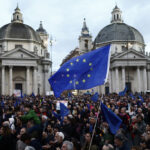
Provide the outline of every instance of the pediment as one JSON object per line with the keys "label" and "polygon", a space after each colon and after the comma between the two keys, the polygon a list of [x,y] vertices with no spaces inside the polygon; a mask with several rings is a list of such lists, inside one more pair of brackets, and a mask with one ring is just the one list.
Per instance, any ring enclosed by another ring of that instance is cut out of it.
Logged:
{"label": "pediment", "polygon": [[38,59],[39,57],[31,52],[23,48],[18,48],[14,49],[4,53],[4,54],[1,55],[1,58],[13,58],[20,59],[18,58],[23,59]]}
{"label": "pediment", "polygon": [[120,54],[116,55],[111,58],[113,59],[148,59],[148,57],[140,52],[134,50],[131,50],[123,52]]}

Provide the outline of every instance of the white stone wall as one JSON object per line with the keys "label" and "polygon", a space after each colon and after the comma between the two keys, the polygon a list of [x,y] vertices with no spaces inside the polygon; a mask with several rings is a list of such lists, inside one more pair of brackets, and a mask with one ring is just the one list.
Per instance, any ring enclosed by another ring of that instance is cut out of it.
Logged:
{"label": "white stone wall", "polygon": [[[38,56],[44,56],[44,49],[40,46],[42,45],[37,43],[25,41],[21,41],[17,40],[19,41],[9,41],[5,42],[7,41],[3,42],[0,42],[0,45],[2,45],[5,51],[9,51],[13,49],[15,49],[15,45],[22,45],[23,48],[30,51],[30,52],[34,52],[34,48],[36,45],[38,52]],[[41,50],[43,49],[43,51],[41,54]]]}
{"label": "white stone wall", "polygon": [[80,37],[79,40],[79,47],[80,51],[85,51],[86,50],[85,47],[85,40],[88,40],[88,50],[91,50],[92,48],[92,38],[84,38]]}
{"label": "white stone wall", "polygon": [[40,65],[38,67],[38,85],[37,86],[40,90],[40,94],[42,95],[43,94],[44,86],[44,80],[43,67],[44,66]]}

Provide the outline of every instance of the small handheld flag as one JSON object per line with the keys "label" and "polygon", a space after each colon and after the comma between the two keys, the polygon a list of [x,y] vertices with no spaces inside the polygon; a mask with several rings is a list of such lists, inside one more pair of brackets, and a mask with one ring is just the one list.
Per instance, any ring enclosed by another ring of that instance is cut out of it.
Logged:
{"label": "small handheld flag", "polygon": [[135,97],[131,92],[129,96],[133,99],[135,100]]}
{"label": "small handheld flag", "polygon": [[62,103],[60,103],[60,116],[63,117],[68,115],[69,113],[69,109]]}
{"label": "small handheld flag", "polygon": [[91,99],[93,102],[97,102],[99,97],[99,94],[96,92],[91,98]]}
{"label": "small handheld flag", "polygon": [[139,99],[143,102],[144,102],[144,100],[142,96],[138,95]]}
{"label": "small handheld flag", "polygon": [[102,103],[101,102],[101,107],[102,113],[104,117],[104,118],[108,124],[111,132],[112,134],[116,134],[117,130],[119,129],[122,122],[122,121],[111,109],[107,108],[107,106]]}
{"label": "small handheld flag", "polygon": [[125,96],[125,95],[127,91],[127,87],[125,87],[125,89],[123,91],[119,92],[119,96]]}

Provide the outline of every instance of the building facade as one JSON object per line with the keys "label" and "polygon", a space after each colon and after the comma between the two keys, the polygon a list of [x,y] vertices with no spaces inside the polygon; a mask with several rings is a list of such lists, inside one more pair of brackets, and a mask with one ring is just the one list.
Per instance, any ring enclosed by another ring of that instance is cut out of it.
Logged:
{"label": "building facade", "polygon": [[12,22],[5,25],[0,28],[0,74],[1,72],[0,81],[0,89],[1,95],[12,95],[14,92],[14,90],[21,90],[23,94],[25,94],[29,95],[33,93],[36,95],[38,94],[45,95],[47,91],[50,91],[50,87],[48,81],[49,76],[50,78],[50,71],[51,63],[48,50],[48,37],[49,37],[46,31],[43,27],[41,22],[39,27],[36,31],[31,27],[23,23],[23,19],[22,14],[20,10],[17,6],[13,14],[13,16],[11,21]]}
{"label": "building facade", "polygon": [[93,88],[95,89],[93,90],[103,94],[114,93],[118,93],[123,90],[126,86],[128,90],[134,92],[132,93],[139,92],[145,92],[150,89],[150,54],[148,54],[145,50],[145,44],[144,39],[141,33],[136,29],[124,23],[122,19],[122,13],[120,9],[116,6],[115,7],[112,12],[112,18],[110,24],[104,27],[98,34],[94,40],[95,41],[92,41],[92,37],[89,33],[89,29],[87,28],[85,20],[84,19],[83,27],[81,31],[81,35],[79,37],[79,46],[78,50],[80,54],[85,53],[91,50],[91,49],[95,49],[103,46],[109,44],[111,44],[111,54],[110,67],[108,79],[105,85]]}

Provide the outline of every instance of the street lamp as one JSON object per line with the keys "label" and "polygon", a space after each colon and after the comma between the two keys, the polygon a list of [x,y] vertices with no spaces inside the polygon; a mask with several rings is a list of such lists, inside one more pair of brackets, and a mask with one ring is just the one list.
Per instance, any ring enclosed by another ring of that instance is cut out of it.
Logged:
{"label": "street lamp", "polygon": [[50,53],[51,66],[51,77],[52,75],[52,70],[53,72],[52,67],[52,63],[53,65],[52,58],[52,48],[55,43],[56,43],[56,39],[53,38],[51,34],[50,39],[50,51],[51,55]]}
{"label": "street lamp", "polygon": [[128,88],[130,87],[129,80],[129,57],[128,56],[129,50],[132,46],[132,44],[131,43],[127,41],[126,47],[127,49],[127,72],[128,74],[127,79],[128,77],[127,81],[127,85],[128,93],[131,89]]}

